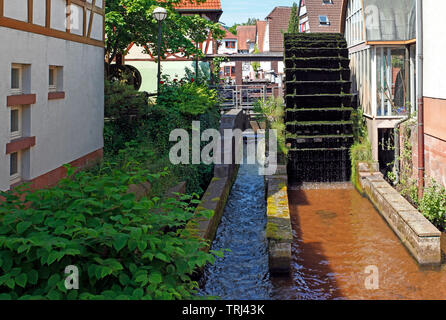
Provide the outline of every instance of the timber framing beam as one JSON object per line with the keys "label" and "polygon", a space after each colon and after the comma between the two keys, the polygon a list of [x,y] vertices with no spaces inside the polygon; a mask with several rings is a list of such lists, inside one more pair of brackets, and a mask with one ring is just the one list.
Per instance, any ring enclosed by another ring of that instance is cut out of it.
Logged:
{"label": "timber framing beam", "polygon": [[[33,14],[34,10],[34,0],[27,0],[27,7],[24,9],[27,10],[27,17],[25,21],[19,20],[4,16],[4,4],[5,0],[0,0],[0,27],[4,27],[61,39],[76,42],[83,43],[100,47],[104,47],[105,35],[105,0],[103,2],[103,8],[96,7],[96,0],[93,0],[91,4],[85,0],[66,0],[66,15],[65,19],[66,23],[66,30],[62,31],[51,28],[51,15],[52,11],[51,6],[52,0],[45,0],[45,26],[34,24],[34,18]],[[76,5],[81,7],[83,16],[83,31],[82,35],[76,35],[71,32],[71,10],[72,4]],[[94,17],[96,15],[95,19],[102,19],[103,23],[104,23],[102,32],[103,40],[91,39]],[[87,11],[90,11],[89,19],[87,19]]]}

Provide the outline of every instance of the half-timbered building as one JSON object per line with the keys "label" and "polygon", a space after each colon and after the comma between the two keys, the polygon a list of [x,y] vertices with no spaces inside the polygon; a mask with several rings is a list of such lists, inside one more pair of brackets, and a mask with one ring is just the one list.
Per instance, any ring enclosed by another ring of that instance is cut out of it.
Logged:
{"label": "half-timbered building", "polygon": [[102,156],[103,141],[104,89],[104,0],[0,0],[0,41],[2,48],[0,63],[0,162],[0,190],[7,190],[23,182],[31,182],[36,189],[55,184],[66,172],[63,165],[69,163],[81,167]]}

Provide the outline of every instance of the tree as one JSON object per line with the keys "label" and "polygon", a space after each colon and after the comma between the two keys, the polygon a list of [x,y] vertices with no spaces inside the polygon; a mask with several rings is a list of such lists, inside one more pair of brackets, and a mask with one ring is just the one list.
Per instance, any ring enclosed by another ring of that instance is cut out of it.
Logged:
{"label": "tree", "polygon": [[[167,52],[182,52],[186,57],[195,56],[202,57],[202,51],[195,46],[193,41],[202,42],[206,40],[210,31],[215,40],[224,37],[224,32],[220,29],[219,24],[209,21],[196,15],[192,16],[182,16],[174,9],[174,5],[178,4],[182,0],[106,0],[106,21],[105,25],[106,37],[106,57],[107,61],[112,61],[119,54],[125,55],[127,49],[132,42],[140,46],[148,46],[148,49],[156,53],[157,49],[158,25],[152,14],[155,8],[161,6],[165,8],[168,12],[168,18],[164,21],[162,45],[161,46],[161,54],[163,55]],[[206,0],[190,0],[192,2],[201,3]]]}
{"label": "tree", "polygon": [[299,16],[298,7],[297,3],[294,2],[292,8],[289,23],[288,29],[288,33],[298,33],[299,31]]}

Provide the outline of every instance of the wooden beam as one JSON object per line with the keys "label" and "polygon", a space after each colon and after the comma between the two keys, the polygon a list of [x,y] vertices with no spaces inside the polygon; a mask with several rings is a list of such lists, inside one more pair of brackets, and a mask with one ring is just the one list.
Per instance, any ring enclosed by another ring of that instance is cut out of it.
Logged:
{"label": "wooden beam", "polygon": [[45,26],[46,28],[50,28],[51,20],[51,0],[46,0],[46,15]]}
{"label": "wooden beam", "polygon": [[28,23],[33,23],[33,0],[28,0]]}
{"label": "wooden beam", "polygon": [[76,42],[87,44],[100,47],[104,47],[104,41],[97,40],[91,39],[75,34],[48,28],[41,26],[9,18],[5,17],[0,17],[0,26],[28,32],[47,36],[61,39]]}
{"label": "wooden beam", "polygon": [[4,13],[4,0],[0,0],[0,17],[3,17]]}
{"label": "wooden beam", "polygon": [[71,0],[72,3],[81,7],[83,7],[93,11],[98,14],[103,15],[105,15],[105,0],[104,3],[104,7],[102,8],[96,6],[83,0]]}
{"label": "wooden beam", "polygon": [[85,38],[87,34],[87,24],[86,20],[87,18],[87,10],[84,6],[83,9],[83,33],[82,33]]}
{"label": "wooden beam", "polygon": [[[93,10],[90,10],[89,25],[88,27],[87,38],[90,38],[91,36],[92,26],[93,22],[94,12]],[[96,7],[95,6],[96,0],[93,0],[92,3],[92,8]]]}
{"label": "wooden beam", "polygon": [[71,0],[66,0],[66,32],[69,33],[71,32]]}
{"label": "wooden beam", "polygon": [[404,41],[406,40],[396,41],[367,41],[366,44],[369,45],[405,45],[414,44],[416,43],[416,39],[411,39],[411,40]]}

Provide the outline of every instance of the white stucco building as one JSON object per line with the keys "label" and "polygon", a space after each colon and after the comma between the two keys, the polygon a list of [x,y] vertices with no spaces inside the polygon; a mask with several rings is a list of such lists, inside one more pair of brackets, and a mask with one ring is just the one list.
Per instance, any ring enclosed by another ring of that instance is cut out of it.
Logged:
{"label": "white stucco building", "polygon": [[100,0],[69,0],[2,0],[0,4],[0,41],[2,45],[0,64],[0,98],[3,105],[0,109],[0,190],[7,190],[23,182],[32,182],[33,187],[39,188],[54,184],[65,175],[64,164],[70,163],[76,166],[82,166],[102,156],[103,139],[104,90],[104,2]]}

